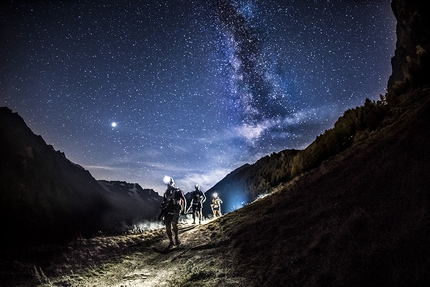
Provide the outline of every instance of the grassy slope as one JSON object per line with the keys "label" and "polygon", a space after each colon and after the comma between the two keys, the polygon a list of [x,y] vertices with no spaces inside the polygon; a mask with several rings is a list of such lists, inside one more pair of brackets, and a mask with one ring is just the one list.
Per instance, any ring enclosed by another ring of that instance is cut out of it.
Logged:
{"label": "grassy slope", "polygon": [[222,219],[220,223],[230,238],[238,273],[251,280],[254,286],[423,286],[425,282],[430,282],[430,259],[429,205],[430,167],[429,135],[430,115],[430,89],[405,97],[403,104],[398,107],[396,115],[366,140],[358,143],[344,152],[325,162],[319,167],[304,175],[288,187]]}

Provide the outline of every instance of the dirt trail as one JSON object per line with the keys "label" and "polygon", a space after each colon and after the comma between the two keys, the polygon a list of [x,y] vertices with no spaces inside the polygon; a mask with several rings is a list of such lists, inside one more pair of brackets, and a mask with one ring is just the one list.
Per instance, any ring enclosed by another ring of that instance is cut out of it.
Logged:
{"label": "dirt trail", "polygon": [[[39,280],[44,282],[41,286],[91,286],[95,287],[158,286],[240,286],[243,279],[232,277],[232,263],[228,255],[228,242],[219,231],[219,224],[215,221],[200,225],[193,225],[186,223],[180,224],[180,237],[181,245],[167,250],[168,241],[163,229],[150,236],[146,235],[130,235],[106,238],[99,238],[99,241],[109,241],[109,243],[93,242],[77,248],[73,247],[70,254],[63,254],[62,257],[86,257],[82,253],[93,255],[97,253],[96,257],[113,257],[109,259],[100,260],[96,263],[90,264],[77,273],[72,271],[68,274],[54,277],[43,275]],[[106,246],[106,251],[100,251],[101,246]],[[67,260],[62,264],[67,265]]]}

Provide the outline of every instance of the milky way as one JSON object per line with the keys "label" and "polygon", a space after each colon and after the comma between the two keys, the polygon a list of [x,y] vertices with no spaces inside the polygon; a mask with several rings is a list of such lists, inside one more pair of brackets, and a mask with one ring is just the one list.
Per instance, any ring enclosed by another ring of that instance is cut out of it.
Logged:
{"label": "milky way", "polygon": [[189,191],[196,182],[207,190],[228,173],[245,163],[252,163],[262,156],[285,149],[303,149],[325,130],[331,128],[336,120],[347,109],[363,104],[366,98],[378,99],[380,94],[385,94],[387,80],[391,72],[390,60],[394,53],[395,39],[395,20],[388,0],[348,1],[335,0],[247,1],[110,1],[11,1],[3,3],[0,11],[2,27],[0,50],[0,105],[7,106],[21,115],[32,130],[55,148],[64,152],[69,159],[89,170],[95,178],[133,182],[160,192],[164,189],[162,179],[164,175],[172,176],[180,188]]}

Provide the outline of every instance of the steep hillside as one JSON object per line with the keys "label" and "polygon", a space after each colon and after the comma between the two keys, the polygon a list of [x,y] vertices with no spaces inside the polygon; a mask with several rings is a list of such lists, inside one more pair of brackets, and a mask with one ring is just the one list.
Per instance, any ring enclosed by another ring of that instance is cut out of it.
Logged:
{"label": "steep hillside", "polygon": [[231,239],[230,246],[238,273],[252,280],[252,286],[425,286],[429,281],[430,257],[430,188],[430,156],[428,127],[430,123],[430,89],[420,89],[402,97],[402,104],[398,106],[396,117],[387,121],[386,126],[373,133],[369,138],[325,162],[319,167],[302,176],[285,188],[221,219],[220,225],[225,236]]}
{"label": "steep hillside", "polygon": [[80,166],[68,160],[64,154],[50,146],[39,136],[35,135],[18,114],[5,107],[0,107],[0,140],[2,144],[0,151],[0,214],[4,233],[10,235],[4,239],[12,243],[44,243],[67,240],[78,235],[92,235],[101,231],[105,233],[123,232],[132,226],[146,220],[155,219],[159,211],[161,197],[152,190],[144,190],[137,184],[131,184],[123,182],[96,181],[89,172]]}
{"label": "steep hillside", "polygon": [[270,193],[275,187],[281,183],[291,179],[291,165],[292,159],[301,151],[295,150],[285,150],[278,153],[273,153],[269,156],[263,157],[253,164],[246,164],[238,168],[229,174],[214,186],[206,192],[207,202],[204,206],[204,214],[212,214],[209,204],[212,197],[215,192],[219,194],[223,201],[223,208],[224,212],[231,212],[254,200],[260,195]]}
{"label": "steep hillside", "polygon": [[21,242],[45,242],[66,239],[79,232],[85,234],[91,234],[99,229],[101,225],[101,215],[109,206],[107,201],[102,195],[103,189],[88,171],[68,160],[63,153],[54,150],[52,146],[48,146],[42,138],[33,134],[20,116],[3,106],[0,110],[0,140],[2,144],[0,151],[1,162],[0,167],[0,216],[4,234],[10,234],[5,239],[14,243]]}

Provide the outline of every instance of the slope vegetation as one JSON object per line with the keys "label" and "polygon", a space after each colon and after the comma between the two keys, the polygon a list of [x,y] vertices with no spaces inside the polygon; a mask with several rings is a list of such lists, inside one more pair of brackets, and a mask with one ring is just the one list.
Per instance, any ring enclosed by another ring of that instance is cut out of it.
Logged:
{"label": "slope vegetation", "polygon": [[429,279],[430,263],[428,259],[430,252],[429,210],[430,158],[428,127],[430,123],[430,89],[419,90],[404,96],[402,104],[398,106],[395,118],[387,119],[385,126],[373,133],[367,140],[357,143],[352,147],[325,162],[319,167],[305,174],[283,189],[225,217],[220,222],[231,241],[237,273],[251,279],[253,286],[423,286]]}

